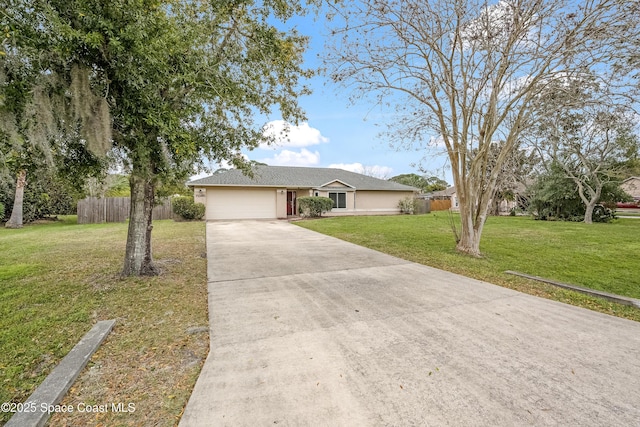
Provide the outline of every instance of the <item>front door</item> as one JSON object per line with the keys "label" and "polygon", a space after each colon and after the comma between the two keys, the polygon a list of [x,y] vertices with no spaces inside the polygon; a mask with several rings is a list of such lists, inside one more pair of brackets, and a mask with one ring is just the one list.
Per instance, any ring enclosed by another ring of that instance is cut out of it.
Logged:
{"label": "front door", "polygon": [[296,199],[296,192],[294,191],[287,191],[287,214],[288,216],[295,215]]}

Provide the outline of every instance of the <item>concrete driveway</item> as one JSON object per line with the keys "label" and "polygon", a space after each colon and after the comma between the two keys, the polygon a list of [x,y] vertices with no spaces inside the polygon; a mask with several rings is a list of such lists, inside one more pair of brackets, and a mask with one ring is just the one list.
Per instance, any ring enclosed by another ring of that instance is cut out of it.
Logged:
{"label": "concrete driveway", "polygon": [[640,426],[640,323],[625,320],[535,297],[393,257],[297,227],[282,221],[208,222],[207,229],[211,350],[179,426],[516,426],[523,425],[604,426]]}

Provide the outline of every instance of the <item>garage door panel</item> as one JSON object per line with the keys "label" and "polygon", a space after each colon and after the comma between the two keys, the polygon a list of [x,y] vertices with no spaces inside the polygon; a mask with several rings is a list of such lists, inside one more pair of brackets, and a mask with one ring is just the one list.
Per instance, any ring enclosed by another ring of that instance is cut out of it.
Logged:
{"label": "garage door panel", "polygon": [[234,190],[224,189],[207,189],[206,219],[271,219],[276,218],[276,191],[273,189],[238,189]]}

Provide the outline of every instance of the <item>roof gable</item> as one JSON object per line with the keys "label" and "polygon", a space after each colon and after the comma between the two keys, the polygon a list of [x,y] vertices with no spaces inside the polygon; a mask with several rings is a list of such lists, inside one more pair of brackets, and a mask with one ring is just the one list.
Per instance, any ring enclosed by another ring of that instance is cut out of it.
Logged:
{"label": "roof gable", "polygon": [[320,186],[317,187],[319,188],[323,188],[327,187],[334,188],[338,187],[347,188],[354,188],[353,186],[341,181],[342,180],[333,180],[335,181],[328,182]]}
{"label": "roof gable", "polygon": [[640,177],[635,176],[624,180],[621,184],[620,187],[626,192],[630,195],[635,198],[640,197]]}
{"label": "roof gable", "polygon": [[452,196],[456,194],[456,190],[455,186],[452,186],[445,189],[446,190],[435,191],[431,193],[430,192],[430,196],[435,197],[448,197]]}

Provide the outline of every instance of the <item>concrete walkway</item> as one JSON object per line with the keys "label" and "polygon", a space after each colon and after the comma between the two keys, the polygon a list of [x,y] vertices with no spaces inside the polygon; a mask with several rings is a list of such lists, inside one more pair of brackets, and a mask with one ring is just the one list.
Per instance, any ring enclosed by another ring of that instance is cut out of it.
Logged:
{"label": "concrete walkway", "polygon": [[518,426],[525,425],[608,426],[640,425],[640,324],[524,294],[443,271],[411,263],[282,222],[237,221],[208,223],[207,230],[211,350],[179,426]]}

